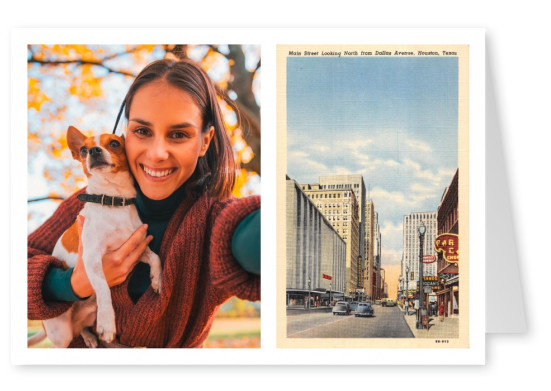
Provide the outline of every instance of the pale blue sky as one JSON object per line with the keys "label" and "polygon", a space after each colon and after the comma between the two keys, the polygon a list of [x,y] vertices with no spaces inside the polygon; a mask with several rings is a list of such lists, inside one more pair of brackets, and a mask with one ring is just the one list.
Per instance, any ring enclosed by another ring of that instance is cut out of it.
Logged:
{"label": "pale blue sky", "polygon": [[316,183],[320,175],[345,174],[362,174],[379,215],[379,223],[382,230],[383,264],[394,264],[400,261],[402,242],[402,221],[405,214],[421,211],[436,211],[445,188],[450,182],[457,167],[458,63],[455,57],[412,57],[340,58],[334,57],[314,58],[292,57],[287,59],[287,105],[288,175],[300,183]]}

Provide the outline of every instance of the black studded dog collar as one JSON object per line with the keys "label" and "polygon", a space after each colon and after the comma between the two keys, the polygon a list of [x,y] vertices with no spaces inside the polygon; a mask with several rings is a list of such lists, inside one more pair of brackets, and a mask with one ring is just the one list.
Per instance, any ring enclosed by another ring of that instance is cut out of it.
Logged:
{"label": "black studded dog collar", "polygon": [[134,204],[136,199],[134,198],[114,197],[101,194],[102,195],[92,194],[84,193],[77,195],[77,199],[85,202],[89,202],[98,203],[105,206],[125,206],[129,205]]}

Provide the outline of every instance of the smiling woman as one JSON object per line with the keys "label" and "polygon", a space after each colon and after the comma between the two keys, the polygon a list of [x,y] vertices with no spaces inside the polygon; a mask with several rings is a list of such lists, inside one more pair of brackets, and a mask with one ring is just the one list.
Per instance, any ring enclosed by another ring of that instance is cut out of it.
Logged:
{"label": "smiling woman", "polygon": [[[120,270],[126,278],[106,281],[112,289],[113,305],[116,315],[116,342],[104,342],[103,347],[202,347],[219,306],[233,295],[248,300],[260,300],[260,197],[233,198],[231,194],[235,179],[235,166],[233,153],[222,116],[217,91],[207,74],[192,61],[164,59],[151,63],[136,77],[127,94],[124,102],[127,124],[125,145],[130,169],[136,181],[136,206],[141,220],[147,224],[147,240],[152,239],[148,246],[160,256],[163,265],[162,288],[159,295],[152,294],[149,265],[135,262],[135,253],[144,240],[143,232],[137,230],[122,246],[103,256],[103,268]],[[82,207],[75,194],[64,202],[50,219],[29,236],[28,319],[44,319],[61,315],[72,302],[81,300],[79,293],[89,284],[82,268],[64,270],[61,261],[51,256],[51,248],[66,227],[72,224]],[[70,347],[83,347],[84,343],[80,335],[71,342]]]}

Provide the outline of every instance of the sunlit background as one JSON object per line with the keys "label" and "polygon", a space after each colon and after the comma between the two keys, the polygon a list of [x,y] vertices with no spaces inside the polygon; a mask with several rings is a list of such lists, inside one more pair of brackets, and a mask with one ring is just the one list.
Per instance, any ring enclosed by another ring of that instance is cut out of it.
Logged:
{"label": "sunlit background", "polygon": [[[85,133],[96,134],[112,131],[120,106],[129,87],[136,75],[151,61],[164,58],[189,58],[201,65],[228,99],[238,107],[240,115],[239,119],[225,99],[219,99],[238,168],[234,195],[239,197],[260,193],[260,81],[261,67],[259,46],[217,45],[29,45],[28,50],[28,233],[32,232],[50,216],[62,200],[87,184],[79,163],[73,160],[66,143],[66,130],[73,125]],[[260,347],[260,304],[232,298],[220,308],[205,347]],[[29,321],[29,335],[34,334],[40,326],[40,322]],[[38,347],[48,347],[50,342],[46,341]],[[124,132],[124,121],[117,129]]]}

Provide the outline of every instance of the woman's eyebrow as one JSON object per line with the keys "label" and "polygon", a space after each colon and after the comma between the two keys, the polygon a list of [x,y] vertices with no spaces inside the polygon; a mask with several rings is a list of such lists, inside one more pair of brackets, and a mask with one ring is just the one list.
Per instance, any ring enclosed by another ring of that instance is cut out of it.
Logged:
{"label": "woman's eyebrow", "polygon": [[150,125],[152,124],[147,121],[137,118],[133,118],[128,120],[131,122],[137,122],[143,125],[148,126],[152,126]]}
{"label": "woman's eyebrow", "polygon": [[[176,124],[170,126],[171,129],[179,129],[192,127],[193,128],[197,128],[199,127],[194,124],[189,122],[185,122]],[[128,120],[131,122],[137,122],[142,125],[147,126],[152,126],[152,123],[149,122],[145,120],[138,118],[133,118]]]}

